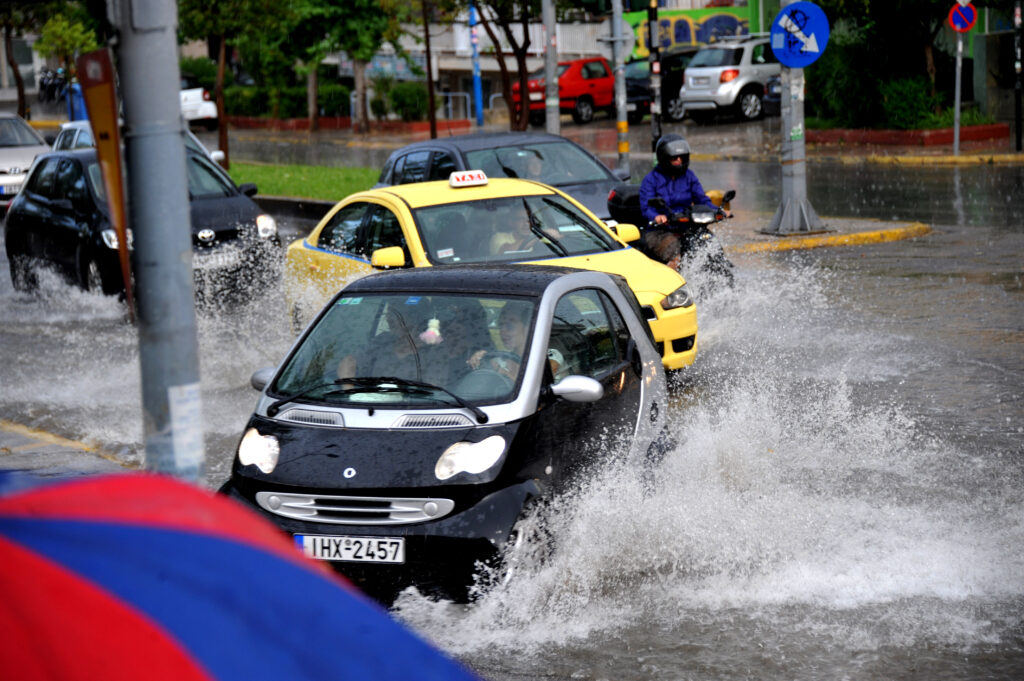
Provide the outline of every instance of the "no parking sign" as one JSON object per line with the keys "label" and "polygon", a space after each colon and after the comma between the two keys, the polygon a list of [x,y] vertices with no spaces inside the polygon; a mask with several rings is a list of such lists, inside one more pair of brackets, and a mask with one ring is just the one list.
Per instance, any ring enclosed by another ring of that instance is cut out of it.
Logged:
{"label": "no parking sign", "polygon": [[968,2],[958,0],[958,4],[953,6],[949,13],[948,20],[951,27],[957,32],[962,33],[969,31],[974,25],[977,18],[977,12],[973,5]]}

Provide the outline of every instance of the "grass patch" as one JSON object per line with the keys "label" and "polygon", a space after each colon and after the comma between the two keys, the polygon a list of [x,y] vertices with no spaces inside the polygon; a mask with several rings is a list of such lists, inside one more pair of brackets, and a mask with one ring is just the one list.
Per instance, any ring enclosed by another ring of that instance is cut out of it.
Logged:
{"label": "grass patch", "polygon": [[375,168],[332,167],[297,165],[273,165],[232,162],[229,174],[236,184],[251,182],[256,184],[260,195],[305,198],[338,201],[353,193],[371,188],[379,178],[380,170]]}

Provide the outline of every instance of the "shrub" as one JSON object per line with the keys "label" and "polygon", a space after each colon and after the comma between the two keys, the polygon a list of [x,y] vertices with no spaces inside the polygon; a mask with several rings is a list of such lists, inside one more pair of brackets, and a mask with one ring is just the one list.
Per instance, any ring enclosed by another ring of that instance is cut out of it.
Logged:
{"label": "shrub", "polygon": [[840,21],[830,35],[828,47],[819,59],[804,71],[808,86],[805,107],[806,116],[832,121],[839,127],[873,127],[879,125],[883,117],[875,79],[868,75],[873,58],[872,45],[867,38],[871,27],[853,28]]}
{"label": "shrub", "polygon": [[394,110],[399,114],[403,121],[414,121],[426,119],[428,105],[428,92],[424,83],[417,81],[408,81],[395,84],[391,91],[390,95]]}
{"label": "shrub", "polygon": [[899,129],[918,129],[927,126],[928,119],[932,117],[941,99],[931,93],[931,85],[926,78],[912,78],[890,81],[882,84],[879,88],[887,127]]}
{"label": "shrub", "polygon": [[[212,92],[216,82],[217,64],[214,60],[207,58],[182,58],[180,61],[180,72],[183,74],[189,74],[195,76],[198,81],[200,86]],[[229,85],[232,81],[232,74],[226,68],[225,73],[225,86]]]}
{"label": "shrub", "polygon": [[318,102],[321,114],[325,116],[350,116],[350,105],[351,89],[344,85],[338,84],[321,84],[318,94]]}

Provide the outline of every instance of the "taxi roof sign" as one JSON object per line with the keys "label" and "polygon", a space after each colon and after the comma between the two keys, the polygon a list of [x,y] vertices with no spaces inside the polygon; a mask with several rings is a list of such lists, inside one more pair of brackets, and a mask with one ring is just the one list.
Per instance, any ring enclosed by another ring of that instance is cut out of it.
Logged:
{"label": "taxi roof sign", "polygon": [[484,185],[488,184],[488,178],[483,170],[465,170],[463,171],[456,171],[451,173],[449,179],[449,185],[454,188],[472,186]]}

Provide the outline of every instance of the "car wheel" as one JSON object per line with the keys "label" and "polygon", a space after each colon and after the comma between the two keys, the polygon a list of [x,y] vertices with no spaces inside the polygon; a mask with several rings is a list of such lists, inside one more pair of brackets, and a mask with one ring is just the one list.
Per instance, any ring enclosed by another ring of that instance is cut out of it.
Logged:
{"label": "car wheel", "polygon": [[18,254],[9,254],[8,256],[12,285],[15,290],[25,292],[31,291],[35,289],[37,284],[31,261],[28,255]]}
{"label": "car wheel", "polygon": [[572,113],[573,121],[578,124],[586,124],[592,121],[594,116],[594,106],[592,101],[587,97],[582,97],[577,100]]}
{"label": "car wheel", "polygon": [[664,108],[668,120],[673,121],[679,121],[684,118],[686,111],[683,101],[679,96],[670,100]]}
{"label": "car wheel", "polygon": [[738,115],[745,120],[750,121],[758,119],[762,116],[763,110],[761,94],[754,89],[748,89],[741,92],[736,105]]}
{"label": "car wheel", "polygon": [[84,251],[80,251],[77,259],[78,265],[78,283],[81,288],[86,291],[106,294],[107,290],[104,284],[103,277],[97,262]]}

